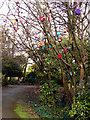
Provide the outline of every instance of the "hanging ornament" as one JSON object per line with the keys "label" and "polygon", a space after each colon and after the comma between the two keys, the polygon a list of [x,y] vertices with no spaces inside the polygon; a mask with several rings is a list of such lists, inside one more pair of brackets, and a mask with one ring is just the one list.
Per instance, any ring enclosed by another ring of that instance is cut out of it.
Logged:
{"label": "hanging ornament", "polygon": [[43,15],[40,19],[41,21],[45,21],[46,19]]}
{"label": "hanging ornament", "polygon": [[8,42],[8,37],[6,37],[6,42]]}
{"label": "hanging ornament", "polygon": [[75,63],[75,62],[74,58],[72,62]]}
{"label": "hanging ornament", "polygon": [[12,28],[15,30],[15,27]]}
{"label": "hanging ornament", "polygon": [[42,47],[46,44],[42,41],[41,41],[37,44]]}
{"label": "hanging ornament", "polygon": [[16,20],[13,20],[14,23],[16,23]]}
{"label": "hanging ornament", "polygon": [[1,37],[0,40],[1,42]]}
{"label": "hanging ornament", "polygon": [[60,32],[57,32],[57,35],[60,35]]}
{"label": "hanging ornament", "polygon": [[54,47],[50,46],[51,49],[54,49],[52,48]]}
{"label": "hanging ornament", "polygon": [[19,4],[19,2],[16,2],[16,4]]}
{"label": "hanging ornament", "polygon": [[52,46],[49,47],[52,48]]}
{"label": "hanging ornament", "polygon": [[17,29],[14,30],[17,32]]}
{"label": "hanging ornament", "polygon": [[44,9],[47,7],[44,5],[42,5],[41,8]]}
{"label": "hanging ornament", "polygon": [[12,27],[12,25],[9,26]]}
{"label": "hanging ornament", "polygon": [[42,48],[43,50],[45,48],[45,44]]}
{"label": "hanging ornament", "polygon": [[72,72],[70,72],[71,77],[72,76]]}
{"label": "hanging ornament", "polygon": [[16,4],[20,4],[22,3],[17,1]]}
{"label": "hanging ornament", "polygon": [[68,47],[68,49],[71,49],[71,47]]}
{"label": "hanging ornament", "polygon": [[58,56],[58,58],[61,58],[62,57],[60,53]]}
{"label": "hanging ornament", "polygon": [[78,8],[74,10],[76,11],[74,12],[76,15],[80,15],[81,14],[81,10]]}
{"label": "hanging ornament", "polygon": [[54,47],[50,48],[53,49],[53,48]]}
{"label": "hanging ornament", "polygon": [[63,39],[59,38],[58,42],[61,42],[62,40]]}
{"label": "hanging ornament", "polygon": [[74,38],[71,39],[74,40]]}
{"label": "hanging ornament", "polygon": [[38,38],[36,35],[35,38]]}
{"label": "hanging ornament", "polygon": [[63,49],[63,52],[66,52],[66,49]]}
{"label": "hanging ornament", "polygon": [[50,21],[50,17],[48,17],[48,21]]}
{"label": "hanging ornament", "polygon": [[59,51],[60,55],[62,52],[63,51]]}
{"label": "hanging ornament", "polygon": [[10,28],[7,29],[10,30]]}
{"label": "hanging ornament", "polygon": [[64,30],[64,33],[66,33],[66,30]]}
{"label": "hanging ornament", "polygon": [[16,22],[18,22],[18,19],[16,19]]}
{"label": "hanging ornament", "polygon": [[20,11],[17,12],[20,13]]}
{"label": "hanging ornament", "polygon": [[22,23],[22,20],[19,20],[20,23]]}

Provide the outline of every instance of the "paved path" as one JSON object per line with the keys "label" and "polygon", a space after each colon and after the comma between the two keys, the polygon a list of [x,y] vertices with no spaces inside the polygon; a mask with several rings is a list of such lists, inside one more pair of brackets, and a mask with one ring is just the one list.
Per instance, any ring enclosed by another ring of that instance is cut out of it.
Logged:
{"label": "paved path", "polygon": [[19,118],[19,117],[14,111],[15,106],[16,108],[16,100],[17,102],[19,98],[22,94],[22,91],[26,88],[30,87],[31,88],[35,86],[27,86],[23,85],[25,86],[19,85],[12,85],[7,88],[4,88],[2,91],[2,118]]}

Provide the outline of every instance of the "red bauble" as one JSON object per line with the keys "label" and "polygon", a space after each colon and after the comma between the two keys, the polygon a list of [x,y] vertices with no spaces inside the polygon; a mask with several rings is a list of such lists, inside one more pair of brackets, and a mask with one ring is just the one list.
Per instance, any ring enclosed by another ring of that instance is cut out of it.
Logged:
{"label": "red bauble", "polygon": [[15,30],[15,27],[12,28]]}
{"label": "red bauble", "polygon": [[66,33],[66,30],[63,32]]}
{"label": "red bauble", "polygon": [[41,21],[45,21],[46,19],[43,15],[40,19]]}
{"label": "red bauble", "polygon": [[66,52],[66,49],[63,49],[63,52]]}
{"label": "red bauble", "polygon": [[48,21],[50,21],[50,17],[48,17]]}
{"label": "red bauble", "polygon": [[1,42],[1,37],[0,40]]}
{"label": "red bauble", "polygon": [[63,39],[59,38],[58,42],[61,42],[62,40]]}
{"label": "red bauble", "polygon": [[36,35],[35,38],[38,38]]}
{"label": "red bauble", "polygon": [[50,48],[53,49],[53,48],[54,47]]}
{"label": "red bauble", "polygon": [[17,32],[17,29],[14,30]]}
{"label": "red bauble", "polygon": [[61,58],[62,57],[60,53],[58,56],[58,58]]}
{"label": "red bauble", "polygon": [[17,12],[20,13],[20,11]]}

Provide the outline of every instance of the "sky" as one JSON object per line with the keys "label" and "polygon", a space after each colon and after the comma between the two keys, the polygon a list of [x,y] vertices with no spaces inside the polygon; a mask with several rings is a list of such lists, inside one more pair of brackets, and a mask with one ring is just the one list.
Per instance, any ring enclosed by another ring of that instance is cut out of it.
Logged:
{"label": "sky", "polygon": [[[23,0],[1,0],[0,1],[0,15],[2,14],[7,15],[8,9],[7,3],[10,2],[10,4],[14,4],[14,1],[16,2],[19,1],[19,2]],[[0,16],[0,23],[1,25],[3,22],[3,18],[2,20]],[[76,1],[78,2],[81,1],[83,0],[75,0]],[[65,1],[69,1],[70,0],[65,0]],[[28,61],[31,62],[31,59]],[[29,64],[28,66],[30,66]],[[28,0],[28,1],[29,1],[30,0]],[[32,0],[32,1],[33,1],[34,0]],[[53,1],[54,0],[52,0],[52,1]],[[74,0],[71,0],[72,1]],[[86,0],[86,1],[87,1],[88,0]],[[3,5],[3,6],[2,7],[2,5]],[[28,70],[28,67],[27,68]],[[64,0],[63,0],[63,1],[64,1]]]}

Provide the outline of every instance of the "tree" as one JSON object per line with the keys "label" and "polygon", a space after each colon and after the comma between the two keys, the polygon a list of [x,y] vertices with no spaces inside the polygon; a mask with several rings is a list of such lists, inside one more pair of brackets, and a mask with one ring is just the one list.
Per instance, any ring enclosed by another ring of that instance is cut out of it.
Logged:
{"label": "tree", "polygon": [[14,77],[22,77],[22,68],[18,65],[20,64],[17,64],[15,60],[9,57],[4,57],[2,60],[2,74],[3,74],[7,77],[11,77],[9,78]]}
{"label": "tree", "polygon": [[[7,17],[10,21],[12,24],[13,30],[6,33],[10,38],[10,39],[18,49],[24,50],[29,56],[38,66],[40,70],[44,75],[44,71],[45,65],[48,66],[48,64],[45,59],[46,57],[47,59],[50,49],[51,49],[55,59],[58,61],[59,65],[58,65],[61,72],[60,73],[61,78],[63,81],[64,88],[68,99],[71,101],[70,97],[68,97],[71,93],[73,97],[73,102],[75,105],[76,96],[76,92],[77,84],[82,82],[82,79],[85,78],[84,82],[85,92],[86,95],[86,88],[88,80],[88,73],[86,65],[88,63],[87,52],[85,49],[87,41],[85,35],[88,35],[88,31],[87,29],[89,24],[88,13],[89,15],[88,5],[89,7],[89,2],[80,2],[79,4],[76,2],[61,2],[57,0],[57,1],[38,1],[30,2],[32,1],[27,2],[26,0],[22,0],[22,4],[18,4],[16,3],[14,7],[15,7],[13,14],[12,12],[10,3],[9,6],[9,12]],[[13,21],[8,18],[12,15],[15,16],[15,21],[18,17],[19,24],[17,21],[12,22]],[[51,77],[50,72],[50,67],[53,67],[51,66],[48,67],[48,78],[50,81]],[[76,74],[79,70],[80,72],[80,78],[78,82],[77,83],[77,78]],[[68,38],[65,42],[63,39],[62,41],[61,36],[67,36]],[[68,82],[71,81],[70,90],[68,87]],[[75,69],[75,65],[79,68],[80,66],[80,69]],[[26,15],[24,16],[23,17],[23,11]],[[22,31],[19,34],[18,30]],[[80,8],[77,10],[77,6]],[[41,43],[42,40],[45,43]],[[19,30],[19,25],[21,25],[20,28]],[[75,63],[71,61],[73,61],[74,59]],[[79,14],[77,11],[79,10]],[[73,93],[72,91],[73,88]]]}

